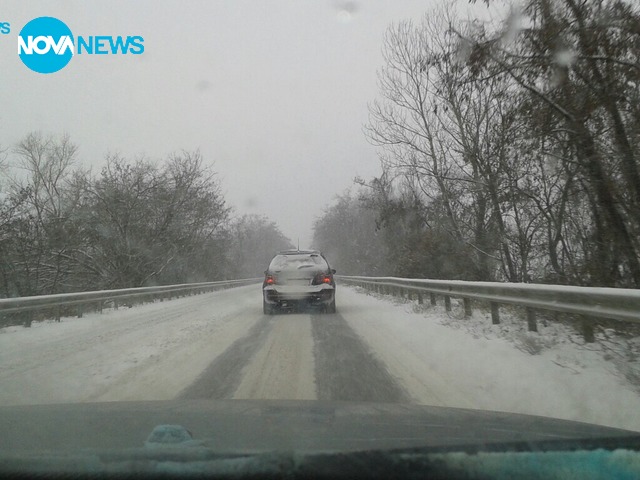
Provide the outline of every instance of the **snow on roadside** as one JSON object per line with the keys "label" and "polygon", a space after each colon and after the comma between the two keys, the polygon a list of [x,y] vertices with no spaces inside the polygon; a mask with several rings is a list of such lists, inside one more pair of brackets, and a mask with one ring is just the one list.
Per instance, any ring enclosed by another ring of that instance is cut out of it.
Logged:
{"label": "snow on roadside", "polygon": [[151,303],[134,307],[88,314],[81,318],[65,318],[59,323],[49,321],[33,323],[31,328],[13,326],[0,329],[0,405],[24,405],[92,401],[140,400],[158,400],[174,398],[177,392],[189,385],[204,368],[233,341],[245,334],[262,315],[260,307],[260,289],[254,285],[162,302]]}
{"label": "snow on roadside", "polygon": [[611,345],[603,347],[601,343],[585,344],[577,333],[564,324],[549,322],[539,325],[539,334],[526,332],[526,322],[512,314],[501,314],[501,325],[491,325],[490,314],[475,310],[471,319],[464,319],[461,307],[448,314],[443,307],[419,306],[415,302],[371,293],[361,288],[341,286],[338,299],[338,310],[394,375],[410,391],[416,403],[502,411],[539,415],[593,423],[640,431],[640,396],[637,389],[611,360]]}

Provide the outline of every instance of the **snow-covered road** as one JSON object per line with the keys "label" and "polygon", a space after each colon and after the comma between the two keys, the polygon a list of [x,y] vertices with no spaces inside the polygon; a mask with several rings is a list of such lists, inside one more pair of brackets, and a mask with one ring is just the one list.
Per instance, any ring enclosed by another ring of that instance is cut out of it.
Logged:
{"label": "snow-covered road", "polygon": [[190,398],[318,399],[413,403],[529,413],[640,430],[640,395],[594,352],[564,345],[532,356],[502,338],[481,338],[446,325],[446,315],[438,308],[418,313],[409,305],[369,296],[342,285],[337,294],[338,313],[334,315],[296,313],[271,316],[262,315],[260,287],[255,285],[159,303],[66,319],[60,323],[40,322],[31,328],[15,327],[0,329],[0,405]]}

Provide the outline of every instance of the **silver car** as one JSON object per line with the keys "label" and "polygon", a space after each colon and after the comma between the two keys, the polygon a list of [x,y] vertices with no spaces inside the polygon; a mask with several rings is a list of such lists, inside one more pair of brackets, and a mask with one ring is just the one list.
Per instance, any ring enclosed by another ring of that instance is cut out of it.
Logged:
{"label": "silver car", "polygon": [[292,250],[278,253],[271,261],[265,273],[263,284],[263,312],[270,315],[279,310],[299,310],[308,307],[318,307],[326,313],[336,313],[334,275],[336,271],[330,267],[328,262],[321,252],[317,251]]}

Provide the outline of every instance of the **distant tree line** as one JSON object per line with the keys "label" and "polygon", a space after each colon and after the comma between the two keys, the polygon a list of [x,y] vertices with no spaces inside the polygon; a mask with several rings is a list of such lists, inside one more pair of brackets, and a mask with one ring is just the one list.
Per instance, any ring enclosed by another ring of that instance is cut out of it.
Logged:
{"label": "distant tree line", "polygon": [[276,225],[264,217],[250,216],[235,218],[223,197],[214,171],[206,166],[199,151],[175,153],[158,163],[144,159],[130,160],[118,155],[110,155],[98,175],[78,167],[77,148],[67,135],[57,138],[32,132],[13,148],[5,149],[1,164],[2,182],[0,193],[0,297],[9,297],[205,281],[254,276],[266,267],[265,255],[290,246],[291,242],[283,236]]}
{"label": "distant tree line", "polygon": [[[380,97],[371,104],[366,136],[380,151],[382,175],[370,180],[358,180],[359,192],[337,200],[314,225],[316,246],[333,252],[345,266],[343,273],[377,273],[434,278],[633,287],[640,288],[640,3],[618,0],[527,0],[502,23],[459,22],[446,6],[431,13],[419,25],[404,21],[388,28],[383,45],[384,65],[378,74]],[[356,221],[364,231],[350,232]]]}

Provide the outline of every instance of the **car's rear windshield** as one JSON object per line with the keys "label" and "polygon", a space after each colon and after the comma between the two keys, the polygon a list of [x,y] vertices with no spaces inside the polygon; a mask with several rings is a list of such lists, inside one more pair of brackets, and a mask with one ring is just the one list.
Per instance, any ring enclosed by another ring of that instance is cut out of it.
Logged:
{"label": "car's rear windshield", "polygon": [[328,268],[328,265],[321,255],[317,254],[297,254],[293,255],[278,255],[273,258],[269,266],[269,270],[300,269],[300,268],[315,267]]}

